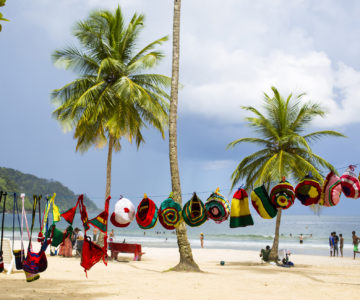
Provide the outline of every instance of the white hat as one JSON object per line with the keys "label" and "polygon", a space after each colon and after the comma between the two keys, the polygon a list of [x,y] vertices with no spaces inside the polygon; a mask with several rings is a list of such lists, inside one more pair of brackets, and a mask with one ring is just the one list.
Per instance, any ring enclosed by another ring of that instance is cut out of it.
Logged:
{"label": "white hat", "polygon": [[131,201],[128,199],[124,198],[120,195],[120,199],[116,202],[114,211],[112,214],[110,219],[113,225],[117,227],[127,227],[133,220],[135,216],[135,208]]}

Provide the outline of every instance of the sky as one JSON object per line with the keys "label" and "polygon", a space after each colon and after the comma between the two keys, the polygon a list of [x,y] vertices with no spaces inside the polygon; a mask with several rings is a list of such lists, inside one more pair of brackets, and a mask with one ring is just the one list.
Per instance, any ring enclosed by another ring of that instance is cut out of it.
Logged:
{"label": "sky", "polygon": [[[183,1],[181,14],[180,55],[180,80],[182,87],[179,93],[178,150],[183,202],[189,199],[195,190],[203,201],[218,187],[230,199],[231,174],[241,159],[258,149],[245,144],[228,151],[226,145],[237,138],[255,136],[243,119],[249,115],[240,108],[247,105],[260,107],[263,100],[263,92],[270,93],[272,86],[276,86],[282,95],[306,93],[305,101],[319,102],[327,112],[326,118],[315,119],[308,131],[331,129],[344,133],[348,138],[327,138],[312,145],[314,151],[332,163],[342,173],[347,165],[359,163],[360,98],[360,18],[360,1],[306,0],[259,0]],[[173,1],[160,0],[68,0],[56,1],[34,0],[11,0],[1,10],[10,21],[3,24],[3,30],[0,34],[0,123],[1,129],[0,166],[12,168],[44,178],[58,180],[76,193],[86,193],[99,207],[103,207],[105,190],[107,149],[91,149],[83,154],[74,151],[76,143],[71,132],[65,133],[51,114],[55,108],[50,99],[51,91],[64,85],[76,77],[74,73],[55,67],[51,59],[52,52],[68,45],[77,45],[71,31],[75,22],[85,19],[93,9],[115,9],[119,4],[128,19],[136,12],[146,14],[145,26],[139,42],[139,48],[162,36],[169,35],[170,40],[161,47],[166,57],[155,71],[170,76],[171,69]],[[138,149],[123,139],[121,152],[114,153],[112,168],[112,196],[115,201],[122,195],[138,205],[144,192],[158,203],[166,199],[171,189],[168,152],[168,139],[163,140],[158,132],[150,129],[145,131],[146,143]],[[342,198],[338,206],[322,210],[323,215],[360,215],[360,200]],[[286,214],[311,214],[310,209],[297,203]]]}

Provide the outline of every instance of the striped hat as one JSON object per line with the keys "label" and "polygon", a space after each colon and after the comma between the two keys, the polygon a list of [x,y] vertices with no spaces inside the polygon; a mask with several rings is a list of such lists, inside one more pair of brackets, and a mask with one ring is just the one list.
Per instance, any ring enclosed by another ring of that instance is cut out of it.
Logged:
{"label": "striped hat", "polygon": [[263,185],[254,189],[251,193],[251,201],[253,206],[257,212],[262,218],[266,219],[270,219],[274,218],[277,214],[277,208],[273,205],[271,201],[264,185]]}
{"label": "striped hat", "polygon": [[230,225],[230,228],[243,227],[254,225],[253,219],[250,213],[249,206],[248,195],[245,189],[239,189],[234,193],[233,198],[231,204]]}
{"label": "striped hat", "polygon": [[173,197],[173,193],[171,193],[168,199],[164,200],[161,204],[158,213],[159,221],[163,226],[165,228],[169,230],[172,230],[176,228],[180,223],[182,219],[181,208],[180,204],[174,201],[172,197]]}
{"label": "striped hat", "polygon": [[218,187],[215,192],[210,195],[205,204],[206,211],[208,218],[213,219],[216,223],[220,223],[228,219],[228,218],[230,214],[230,207],[229,202],[228,200],[224,198],[224,196],[220,194],[219,189]]}
{"label": "striped hat", "polygon": [[338,204],[340,200],[340,196],[342,191],[341,182],[339,177],[335,175],[335,173],[331,171],[327,176],[324,182],[322,190],[322,201],[318,203],[327,207],[329,207],[334,206]]}
{"label": "striped hat", "polygon": [[270,198],[273,204],[274,205],[278,208],[284,209],[288,209],[290,207],[294,204],[295,194],[293,186],[287,181],[284,178],[279,184],[273,187],[270,194]]}
{"label": "striped hat", "polygon": [[133,220],[135,216],[135,208],[131,201],[129,199],[121,197],[120,195],[120,199],[116,202],[114,211],[111,216],[110,219],[113,225],[117,227],[127,227]]}
{"label": "striped hat", "polygon": [[144,197],[139,204],[137,209],[136,218],[137,223],[141,229],[150,229],[156,226],[158,218],[158,210],[155,203],[144,194]]}
{"label": "striped hat", "polygon": [[308,174],[303,180],[298,183],[295,189],[295,194],[297,199],[298,198],[303,205],[307,206],[315,204],[318,204],[319,201],[321,196],[321,187],[318,181],[317,181],[313,178],[311,174]]}
{"label": "striped hat", "polygon": [[202,225],[207,219],[206,211],[205,206],[202,202],[198,197],[194,191],[194,193],[192,197],[184,206],[182,212],[182,216],[186,224],[192,227],[196,227]]}
{"label": "striped hat", "polygon": [[341,182],[342,191],[346,197],[356,199],[360,197],[360,185],[359,180],[354,172],[355,168],[355,166],[351,165],[349,167],[340,178]]}

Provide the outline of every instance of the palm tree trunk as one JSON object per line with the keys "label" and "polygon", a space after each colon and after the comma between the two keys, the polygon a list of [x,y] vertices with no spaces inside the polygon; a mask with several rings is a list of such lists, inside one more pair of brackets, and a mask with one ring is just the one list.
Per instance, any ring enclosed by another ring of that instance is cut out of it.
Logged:
{"label": "palm tree trunk", "polygon": [[108,153],[107,157],[107,161],[106,178],[106,186],[105,199],[110,195],[111,191],[111,175],[112,159],[112,155],[114,142],[114,138],[110,133],[109,138]]}
{"label": "palm tree trunk", "polygon": [[279,232],[281,219],[282,209],[279,208],[278,211],[276,220],[275,233],[275,234],[271,251],[269,257],[269,259],[273,261],[277,261],[278,255],[279,236]]}
{"label": "palm tree trunk", "polygon": [[[173,34],[173,46],[172,69],[171,94],[169,122],[169,153],[172,189],[174,200],[182,205],[180,180],[178,164],[177,145],[177,117],[178,95],[179,73],[179,59],[180,37],[180,16],[181,0],[174,0]],[[187,236],[187,232],[185,224],[182,222],[176,230],[178,246],[180,255],[180,262],[172,269],[176,271],[201,271],[193,259],[192,252]]]}

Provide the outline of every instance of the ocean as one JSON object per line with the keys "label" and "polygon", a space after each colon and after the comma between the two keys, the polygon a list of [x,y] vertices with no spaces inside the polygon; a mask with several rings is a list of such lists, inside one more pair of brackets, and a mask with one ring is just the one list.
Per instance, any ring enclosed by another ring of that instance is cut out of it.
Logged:
{"label": "ocean", "polygon": [[[289,249],[294,255],[299,254],[329,255],[329,246],[328,239],[330,232],[335,231],[339,234],[342,233],[344,238],[344,256],[352,256],[351,232],[354,230],[360,235],[360,217],[343,216],[291,215],[283,214],[280,229],[280,240],[279,249]],[[188,237],[192,248],[200,248],[200,233],[204,233],[204,247],[208,248],[227,249],[250,250],[259,251],[267,245],[272,245],[275,228],[275,218],[271,220],[265,220],[253,214],[254,225],[243,228],[229,228],[229,220],[217,225],[211,219],[201,226],[196,228],[188,227]],[[128,227],[124,228],[114,227],[109,220],[109,231],[114,228],[115,236],[115,241],[120,242],[139,243],[145,247],[177,247],[176,235],[174,231],[169,231],[163,228],[159,222],[158,222],[154,229],[144,230],[138,227],[135,219]],[[6,214],[4,237],[12,238],[12,214]],[[78,227],[82,229],[82,226],[79,214],[77,214],[74,221],[74,228]],[[17,218],[15,221],[15,239],[20,239],[20,234]],[[33,235],[37,234],[39,230],[39,219],[36,215]],[[67,227],[67,223],[63,220],[57,224],[57,228],[64,229]],[[300,245],[299,240],[300,233],[304,236],[304,243]],[[27,215],[29,225],[31,227],[31,214]],[[24,237],[27,237],[26,228],[24,223]],[[89,214],[89,220],[98,214]],[[91,228],[87,233],[92,236]]]}

